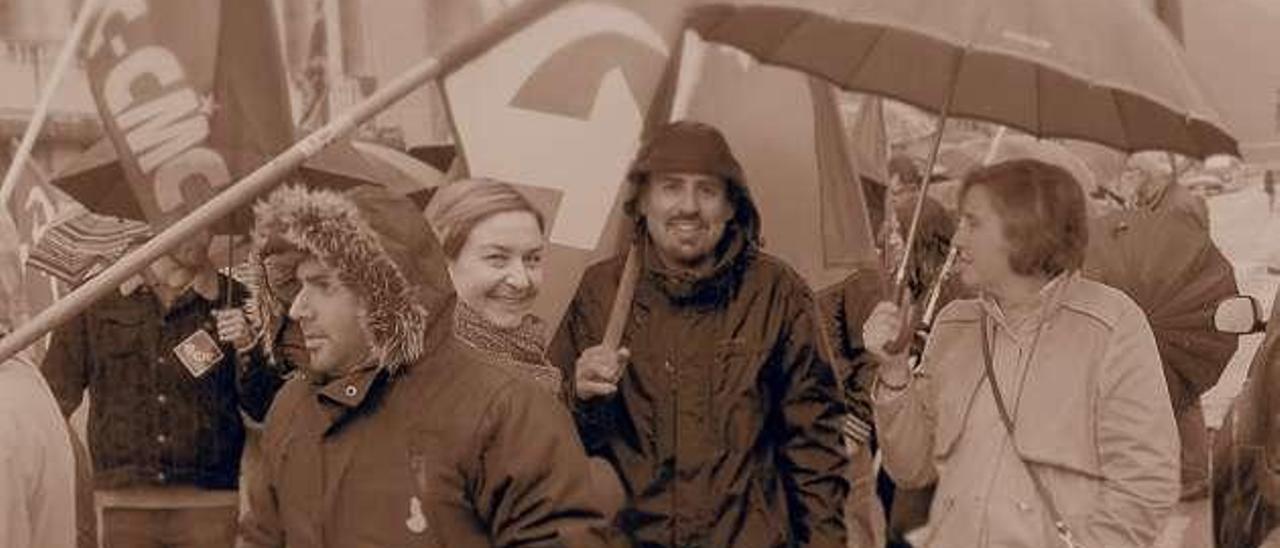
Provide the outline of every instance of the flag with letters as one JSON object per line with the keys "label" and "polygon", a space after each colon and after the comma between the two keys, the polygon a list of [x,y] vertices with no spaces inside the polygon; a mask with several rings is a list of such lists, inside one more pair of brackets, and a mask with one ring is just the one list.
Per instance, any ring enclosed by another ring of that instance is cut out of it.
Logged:
{"label": "flag with letters", "polygon": [[84,48],[85,64],[91,91],[130,191],[147,221],[157,230],[168,226],[292,143],[293,129],[287,85],[270,0],[109,0],[97,19]]}

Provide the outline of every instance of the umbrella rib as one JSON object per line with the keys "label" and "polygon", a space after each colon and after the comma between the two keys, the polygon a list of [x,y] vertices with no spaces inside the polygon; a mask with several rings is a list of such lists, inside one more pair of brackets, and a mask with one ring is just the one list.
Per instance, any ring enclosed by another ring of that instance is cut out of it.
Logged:
{"label": "umbrella rib", "polygon": [[1109,89],[1107,93],[1114,110],[1115,119],[1119,122],[1120,136],[1122,143],[1118,148],[1128,155],[1134,153],[1132,141],[1129,134],[1129,126],[1125,117],[1124,118],[1125,110],[1123,104],[1119,99],[1117,90],[1113,89]]}
{"label": "umbrella rib", "polygon": [[761,51],[761,54],[757,56],[757,60],[770,59],[776,59],[778,51],[782,49],[788,42],[791,36],[794,34],[795,30],[805,23],[807,12],[802,12],[800,17],[797,17],[794,23],[780,35],[786,37],[779,40],[774,46],[766,51]]}
{"label": "umbrella rib", "polygon": [[1034,78],[1035,80],[1033,98],[1034,103],[1035,120],[1033,124],[1036,130],[1035,133],[1037,136],[1046,134],[1044,108],[1045,102],[1043,99],[1043,95],[1047,90],[1044,83],[1044,68],[1036,64],[1034,72]]}
{"label": "umbrella rib", "polygon": [[[887,26],[881,25],[877,25],[874,29],[875,36],[870,47],[866,49],[864,53],[852,63],[849,70],[842,78],[840,83],[850,88],[854,88],[853,84],[857,79],[868,60],[872,58],[882,45],[889,30]],[[875,93],[879,96],[883,96],[883,93]]]}

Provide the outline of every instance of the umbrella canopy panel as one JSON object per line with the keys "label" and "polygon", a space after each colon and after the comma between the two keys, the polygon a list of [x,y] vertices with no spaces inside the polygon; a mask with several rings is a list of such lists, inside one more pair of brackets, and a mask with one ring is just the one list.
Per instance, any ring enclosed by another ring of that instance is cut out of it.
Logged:
{"label": "umbrella canopy panel", "polygon": [[1237,154],[1235,139],[1228,135],[1187,68],[1179,45],[1155,16],[1139,3],[1110,0],[950,0],[871,0],[860,2],[814,0],[804,3],[777,1],[712,3],[693,10],[689,24],[706,40],[737,46],[765,62],[786,66],[823,77],[847,89],[884,95],[928,110],[1010,126],[1038,136],[1088,140],[1126,151],[1153,149],[1170,150],[1201,158],[1220,153]]}
{"label": "umbrella canopy panel", "polygon": [[[1020,135],[1007,135],[999,140],[992,158],[993,163],[1002,161],[1025,158],[1038,160],[1064,168],[1076,179],[1086,193],[1090,192],[1098,185],[1098,179],[1090,165],[1081,158],[1057,143]],[[945,147],[940,151],[939,164],[945,167],[949,178],[960,179],[971,170],[981,167],[992,145],[990,139],[977,139]]]}
{"label": "umbrella canopy panel", "polygon": [[1085,267],[1086,275],[1124,291],[1145,311],[1154,332],[1175,407],[1186,403],[1214,385],[1237,348],[1237,335],[1215,331],[1213,319],[1216,307],[1223,299],[1238,294],[1238,289],[1232,266],[1213,243],[1205,226],[1184,208],[1154,210],[1124,210],[1098,218],[1092,222]]}

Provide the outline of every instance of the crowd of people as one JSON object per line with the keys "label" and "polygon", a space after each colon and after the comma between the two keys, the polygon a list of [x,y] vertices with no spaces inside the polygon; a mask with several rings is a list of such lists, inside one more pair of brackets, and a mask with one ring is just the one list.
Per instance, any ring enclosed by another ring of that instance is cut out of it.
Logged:
{"label": "crowd of people", "polygon": [[[1037,160],[1011,160],[968,173],[961,184],[957,222],[937,236],[954,247],[959,283],[919,346],[894,344],[919,318],[884,285],[882,273],[851,276],[837,291],[842,328],[830,330],[832,310],[785,261],[766,252],[748,178],[719,130],[701,123],[675,122],[656,130],[630,167],[625,208],[634,263],[624,253],[588,268],[559,326],[547,326],[531,313],[545,273],[547,219],[516,187],[490,180],[466,179],[441,186],[424,211],[402,196],[372,185],[337,192],[290,183],[257,202],[245,284],[218,272],[208,260],[208,234],[193,238],[55,332],[43,365],[12,360],[0,367],[0,542],[7,546],[343,547],[368,546],[842,546],[905,541],[901,524],[924,525],[914,538],[918,546],[1149,547],[1186,490],[1178,423],[1151,328],[1142,310],[1125,293],[1081,276],[1088,235],[1085,194],[1067,170]],[[882,532],[852,499],[874,497],[872,446],[898,493],[923,492],[922,515]],[[609,337],[611,312],[631,268],[638,269],[621,337]],[[88,461],[64,421],[89,398]],[[908,295],[920,300],[938,273],[916,275]],[[1141,183],[1155,168],[1133,165]],[[1134,182],[1137,201],[1149,188]]]}

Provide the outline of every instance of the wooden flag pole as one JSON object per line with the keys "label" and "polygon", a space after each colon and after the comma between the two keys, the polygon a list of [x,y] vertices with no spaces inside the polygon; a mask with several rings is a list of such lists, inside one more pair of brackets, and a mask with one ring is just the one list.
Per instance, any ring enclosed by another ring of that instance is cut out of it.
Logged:
{"label": "wooden flag pole", "polygon": [[613,301],[602,344],[609,348],[618,349],[626,326],[634,296],[637,281],[641,270],[637,244],[632,244],[629,249],[618,288]]}
{"label": "wooden flag pole", "polygon": [[0,341],[0,362],[9,358],[59,325],[71,319],[177,245],[275,187],[308,158],[427,82],[448,74],[484,53],[503,40],[563,4],[568,0],[525,0],[509,9],[468,36],[447,48],[437,57],[425,60],[403,73],[393,81],[234,184],[218,195],[45,310]]}
{"label": "wooden flag pole", "polygon": [[[649,113],[643,138],[647,139],[663,123],[677,121],[687,116],[690,102],[700,77],[705,44],[694,32],[686,30],[677,42],[673,57],[669,60],[663,85],[667,88],[664,92],[670,95],[655,102],[655,109],[663,108],[666,112],[655,110]],[[628,237],[627,244],[628,250],[618,286],[610,310],[601,344],[609,348],[618,350],[629,318],[638,279],[642,268],[639,247],[633,238]],[[630,236],[629,228],[624,228]]]}

